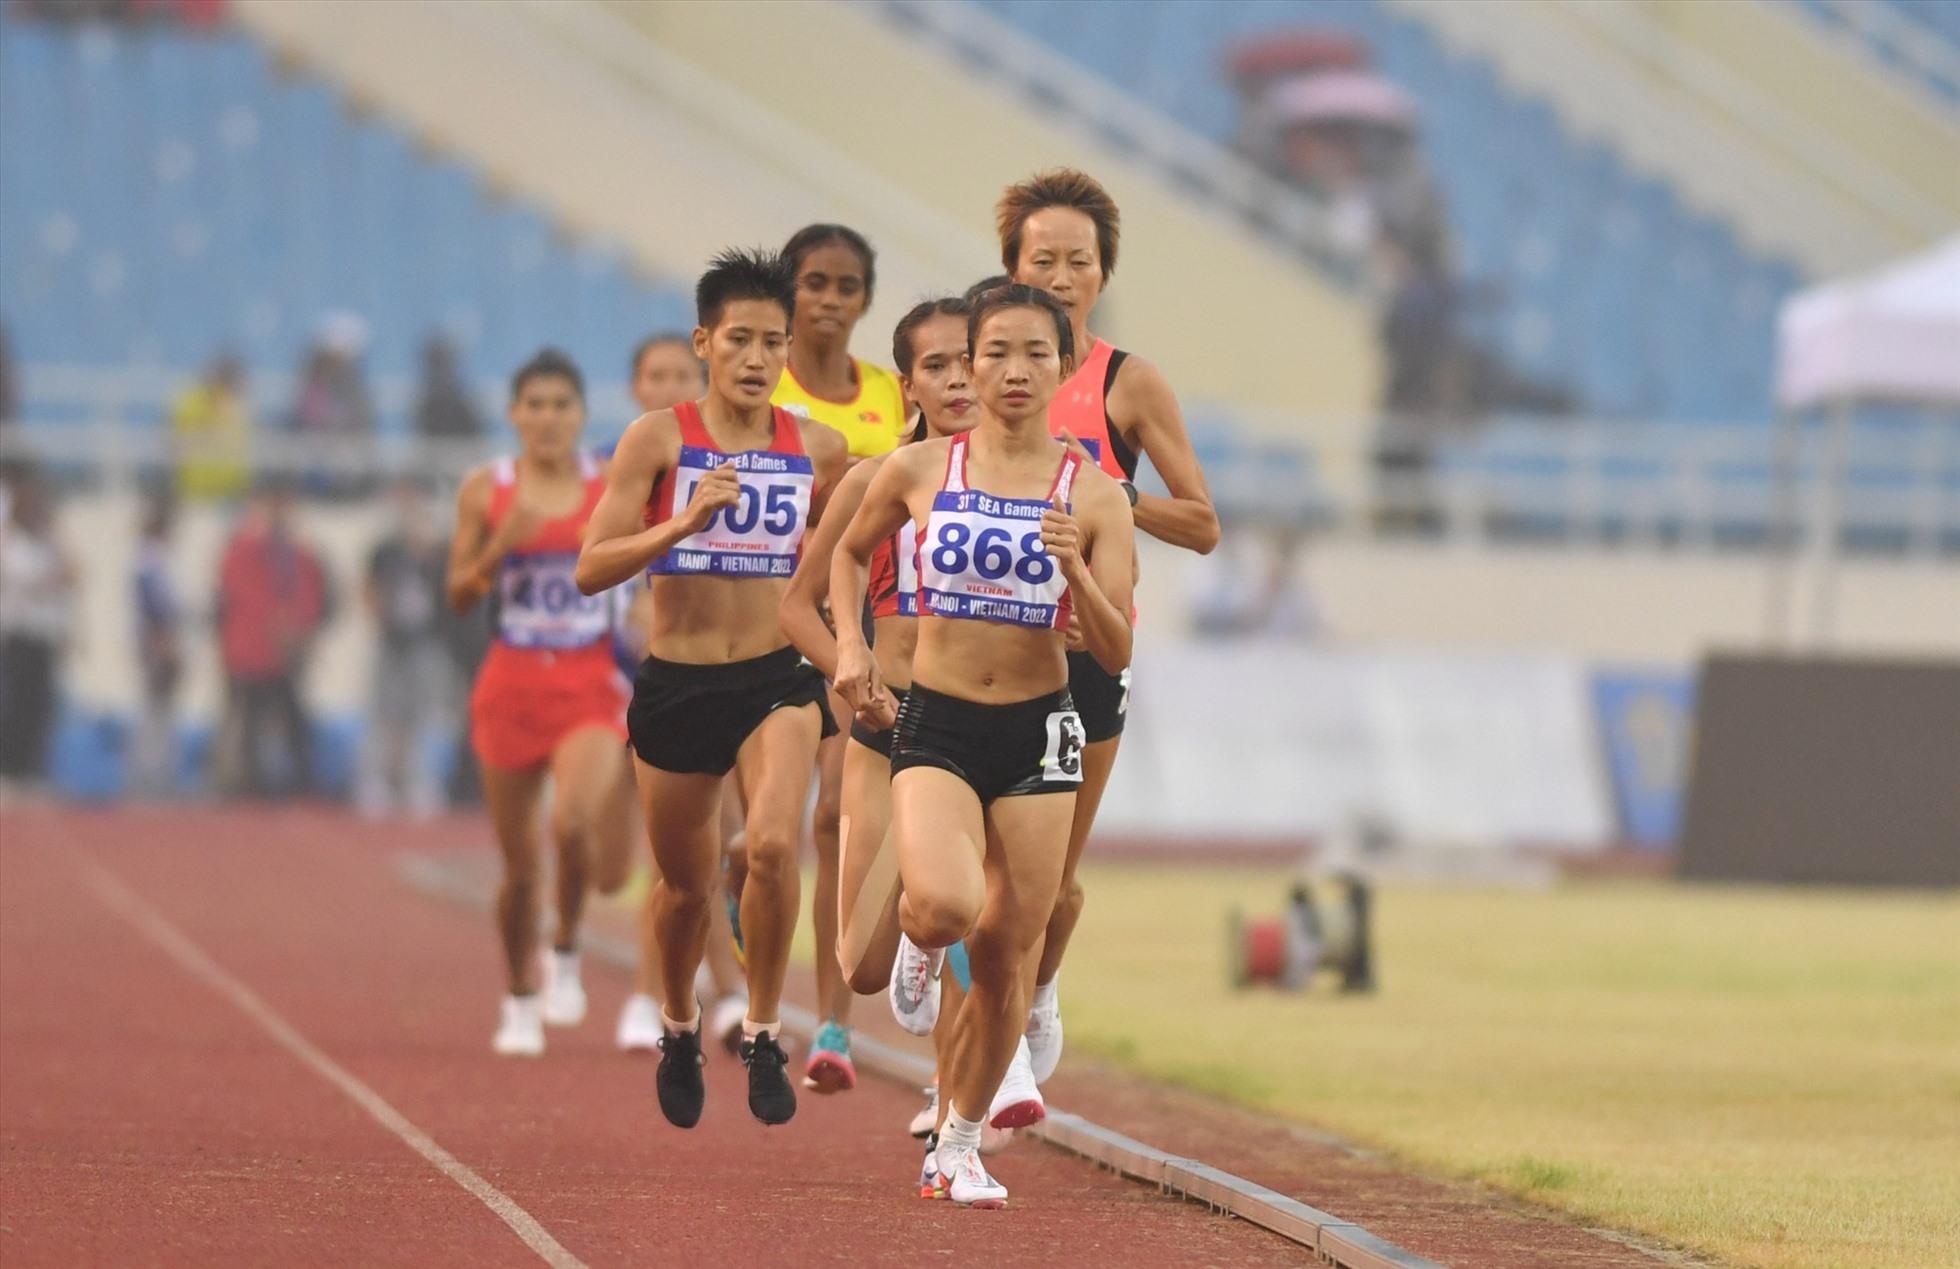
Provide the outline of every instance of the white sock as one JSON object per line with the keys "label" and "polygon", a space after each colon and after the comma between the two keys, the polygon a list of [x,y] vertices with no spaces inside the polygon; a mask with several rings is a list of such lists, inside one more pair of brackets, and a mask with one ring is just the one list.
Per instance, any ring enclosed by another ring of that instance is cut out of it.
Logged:
{"label": "white sock", "polygon": [[693,1019],[686,1021],[677,1021],[664,1013],[664,1007],[661,1012],[662,1023],[666,1030],[672,1033],[697,1032],[700,1026],[701,1018],[698,1009]]}
{"label": "white sock", "polygon": [[940,1148],[956,1155],[960,1152],[978,1150],[981,1142],[982,1121],[966,1119],[954,1108],[949,1110],[939,1136]]}
{"label": "white sock", "polygon": [[1043,984],[1037,984],[1031,1004],[1033,1008],[1051,1008],[1055,1006],[1056,1000],[1056,981],[1052,980]]}
{"label": "white sock", "polygon": [[757,1022],[745,1017],[742,1025],[743,1035],[745,1039],[753,1040],[759,1035],[766,1032],[772,1035],[780,1035],[780,1021]]}

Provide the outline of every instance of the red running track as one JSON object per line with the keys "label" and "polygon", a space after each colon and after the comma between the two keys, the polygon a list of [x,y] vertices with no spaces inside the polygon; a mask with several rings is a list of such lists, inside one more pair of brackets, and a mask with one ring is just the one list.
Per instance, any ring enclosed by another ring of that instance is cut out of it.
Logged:
{"label": "red running track", "polygon": [[[710,1058],[708,1107],[701,1128],[684,1133],[661,1120],[652,1093],[653,1060],[613,1052],[610,1028],[628,986],[620,974],[589,964],[590,1018],[580,1030],[555,1031],[542,1061],[497,1060],[487,1048],[500,989],[494,940],[481,921],[415,893],[395,878],[391,847],[428,841],[316,811],[31,812],[0,820],[0,1260],[11,1269],[84,1264],[539,1265],[555,1254],[590,1265],[737,1262],[1203,1265],[1299,1263],[1304,1252],[1270,1234],[1114,1178],[1059,1152],[1025,1144],[996,1161],[1014,1196],[1006,1213],[967,1212],[915,1197],[918,1150],[903,1128],[918,1103],[912,1091],[873,1078],[841,1097],[803,1096],[793,1124],[767,1131],[747,1115],[741,1066],[718,1052]],[[446,1172],[379,1119],[391,1109],[454,1161]],[[459,1178],[470,1178],[519,1225],[535,1221],[530,1243]],[[373,1114],[342,1086],[352,1080],[386,1103]]]}

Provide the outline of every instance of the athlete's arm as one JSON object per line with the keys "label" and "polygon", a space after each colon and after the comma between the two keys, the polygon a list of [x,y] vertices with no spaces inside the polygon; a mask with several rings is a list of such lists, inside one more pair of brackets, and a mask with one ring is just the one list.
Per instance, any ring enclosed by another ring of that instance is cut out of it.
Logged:
{"label": "athlete's arm", "polygon": [[1164,542],[1207,555],[1219,542],[1220,524],[1175,395],[1161,371],[1134,355],[1125,358],[1111,388],[1108,407],[1112,422],[1135,439],[1135,449],[1147,455],[1171,494],[1167,499],[1139,492],[1134,511],[1135,527]]}
{"label": "athlete's arm", "polygon": [[[898,450],[879,466],[831,557],[830,603],[832,613],[855,614],[862,612],[869,591],[868,562],[878,543],[896,533],[911,517],[906,497],[919,471],[919,455],[936,448],[927,443]],[[833,685],[856,712],[873,708],[883,689],[877,667],[859,621],[839,620],[835,636],[837,662]]]}
{"label": "athlete's arm", "polygon": [[1081,644],[1107,673],[1118,674],[1130,664],[1134,642],[1129,615],[1135,578],[1134,529],[1126,496],[1116,481],[1099,470],[1085,465],[1079,470],[1072,513],[1053,507],[1042,517],[1042,542],[1069,583],[1075,621],[1079,626]]}
{"label": "athlete's arm", "polygon": [[811,456],[814,478],[810,524],[815,527],[826,515],[827,504],[838,484],[852,465],[847,442],[842,433],[827,425],[811,420],[802,420],[800,425],[805,451]]}
{"label": "athlete's arm", "polygon": [[704,527],[718,509],[738,502],[740,485],[732,462],[702,476],[687,504],[667,520],[651,527],[643,527],[643,508],[654,483],[673,468],[678,456],[678,432],[672,410],[642,416],[627,428],[608,466],[606,488],[586,525],[575,573],[575,582],[583,594],[596,595],[635,575],[686,537]]}
{"label": "athlete's arm", "polygon": [[881,465],[879,459],[869,459],[848,471],[828,499],[825,515],[806,540],[803,553],[779,608],[780,626],[797,649],[829,680],[837,673],[837,641],[821,612],[831,584],[832,557],[847,525],[861,504],[872,477]]}
{"label": "athlete's arm", "polygon": [[445,588],[447,602],[456,612],[468,612],[486,595],[492,585],[488,569],[483,564],[487,516],[493,484],[490,469],[478,468],[466,477],[459,491],[455,532],[452,538]]}

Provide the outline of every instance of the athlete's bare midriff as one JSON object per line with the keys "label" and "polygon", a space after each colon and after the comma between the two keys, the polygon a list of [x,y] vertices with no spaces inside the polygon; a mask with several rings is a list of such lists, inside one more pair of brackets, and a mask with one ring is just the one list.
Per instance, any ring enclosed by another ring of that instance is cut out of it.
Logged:
{"label": "athlete's bare midriff", "polygon": [[655,575],[651,580],[653,614],[649,636],[649,654],[660,660],[685,664],[725,664],[761,657],[789,645],[781,628],[777,611],[790,582],[787,578],[740,578],[680,575]]}
{"label": "athlete's bare midriff", "polygon": [[899,689],[909,688],[912,681],[914,660],[919,638],[918,617],[894,616],[875,618],[873,650],[881,678],[887,686]]}
{"label": "athlete's bare midriff", "polygon": [[1010,704],[1050,694],[1067,686],[1069,675],[1062,630],[1026,628],[1002,623],[934,617],[919,618],[918,640],[912,668],[912,682],[937,692],[981,704]]}

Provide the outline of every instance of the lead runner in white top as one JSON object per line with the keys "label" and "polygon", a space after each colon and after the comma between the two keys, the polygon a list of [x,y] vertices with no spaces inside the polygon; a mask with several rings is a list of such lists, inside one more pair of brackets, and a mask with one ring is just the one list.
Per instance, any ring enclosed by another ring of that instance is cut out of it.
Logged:
{"label": "lead runner in white top", "polygon": [[[1073,608],[1085,647],[1113,674],[1130,661],[1134,542],[1128,499],[1116,481],[1076,457],[1048,432],[1047,408],[1073,363],[1067,315],[1050,295],[1013,286],[980,297],[969,320],[968,363],[984,418],[968,436],[911,445],[887,458],[847,531],[833,561],[832,612],[858,613],[866,597],[868,560],[879,543],[910,520],[931,530],[921,542],[922,583],[954,598],[945,607],[923,603],[910,708],[924,692],[952,698],[962,710],[1012,711],[1064,693],[1068,678],[1063,625]],[[1075,802],[1073,782],[983,802],[973,783],[942,767],[906,765],[907,719],[902,713],[893,750],[894,829],[903,888],[899,918],[907,936],[921,947],[940,949],[965,938],[971,970],[972,992],[955,1025],[951,1068],[941,1073],[950,1108],[938,1148],[938,1169],[955,1201],[999,1207],[1007,1196],[977,1159],[981,1123],[1015,1052],[1027,1006],[1022,970],[1058,892]],[[838,622],[838,689],[855,710],[875,710],[882,696],[878,667],[855,622]],[[954,490],[945,489],[956,446],[963,453]],[[1053,501],[1036,519],[1021,514],[1033,500]],[[1025,759],[1038,772],[1047,756],[1035,752]],[[986,736],[969,738],[985,758]]]}

